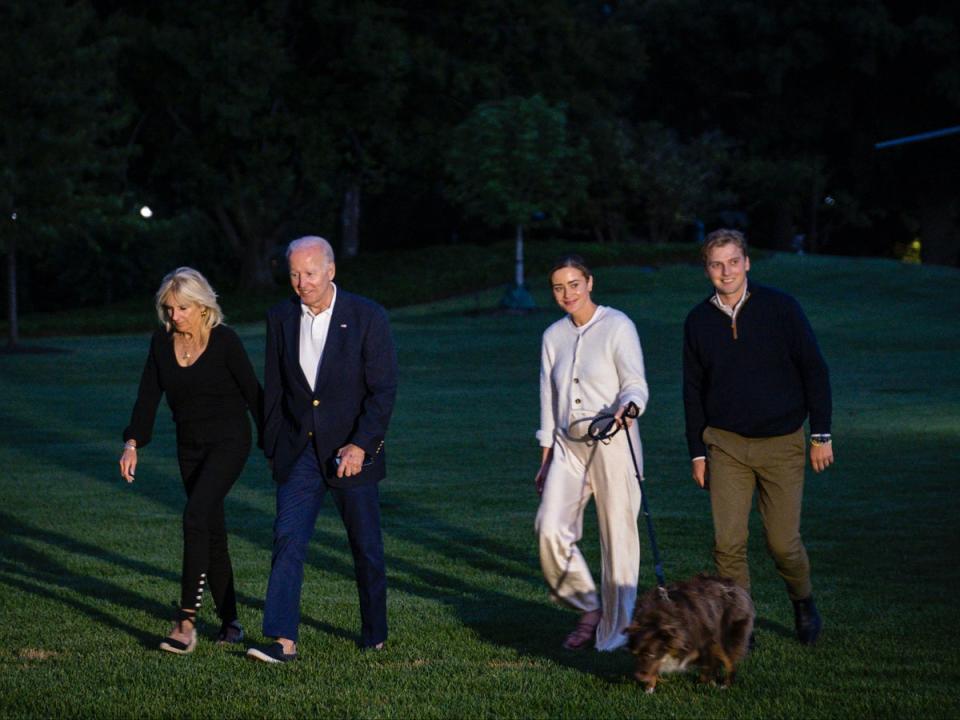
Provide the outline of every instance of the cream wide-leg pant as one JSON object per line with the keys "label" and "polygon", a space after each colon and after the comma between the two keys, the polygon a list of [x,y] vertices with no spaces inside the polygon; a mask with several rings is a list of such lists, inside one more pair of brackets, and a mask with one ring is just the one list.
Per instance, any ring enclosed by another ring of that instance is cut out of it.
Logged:
{"label": "cream wide-leg pant", "polygon": [[[623,631],[631,621],[637,593],[640,553],[637,521],[641,504],[641,493],[631,460],[626,435],[622,430],[606,442],[576,440],[561,431],[556,434],[551,461],[535,524],[543,573],[555,601],[582,612],[603,609],[602,619],[597,629],[596,649],[608,651],[616,649],[627,643]],[[592,495],[595,501],[601,548],[601,592],[599,598],[589,569],[576,543],[582,538],[584,511]],[[641,473],[643,472],[641,443],[636,423],[629,429]]]}

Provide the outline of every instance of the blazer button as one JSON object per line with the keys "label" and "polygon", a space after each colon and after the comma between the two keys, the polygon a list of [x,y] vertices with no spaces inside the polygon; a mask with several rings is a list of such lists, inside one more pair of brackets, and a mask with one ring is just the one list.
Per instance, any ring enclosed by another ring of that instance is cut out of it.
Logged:
{"label": "blazer button", "polygon": [[309,438],[312,438],[314,434],[313,431],[307,431],[309,432],[307,434]]}
{"label": "blazer button", "polygon": [[320,401],[318,399],[314,399],[312,402],[313,406],[316,407],[320,405]]}
{"label": "blazer button", "polygon": [[576,400],[575,398],[575,404],[581,404],[581,399],[577,398]]}

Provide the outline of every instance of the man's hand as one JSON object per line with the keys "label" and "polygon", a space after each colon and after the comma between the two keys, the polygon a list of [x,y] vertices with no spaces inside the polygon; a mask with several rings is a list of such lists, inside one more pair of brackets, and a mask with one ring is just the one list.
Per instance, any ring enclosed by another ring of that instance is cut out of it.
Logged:
{"label": "man's hand", "polygon": [[810,451],[810,459],[813,470],[818,473],[826,469],[834,462],[834,458],[832,446],[832,442],[828,442],[816,445],[811,444]]}
{"label": "man's hand", "polygon": [[360,474],[365,456],[365,451],[357,445],[350,443],[341,448],[337,454],[339,461],[337,472],[337,478],[349,477]]}
{"label": "man's hand", "polygon": [[706,460],[703,458],[698,458],[691,461],[691,466],[692,476],[697,485],[702,489],[708,489],[708,472]]}

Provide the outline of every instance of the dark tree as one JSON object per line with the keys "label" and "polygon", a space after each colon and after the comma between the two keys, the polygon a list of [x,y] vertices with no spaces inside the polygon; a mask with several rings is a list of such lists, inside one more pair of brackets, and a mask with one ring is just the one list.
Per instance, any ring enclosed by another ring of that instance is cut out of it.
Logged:
{"label": "dark tree", "polygon": [[517,269],[514,284],[518,290],[524,287],[523,260],[523,228],[534,219],[541,216],[559,224],[574,205],[582,201],[585,185],[582,169],[586,164],[585,149],[568,136],[565,109],[561,106],[552,106],[539,96],[528,98],[509,98],[502,101],[481,104],[453,133],[447,164],[452,181],[448,189],[452,201],[490,228],[509,226],[515,228]]}
{"label": "dark tree", "polygon": [[641,20],[651,59],[651,80],[638,96],[660,121],[689,138],[714,127],[738,142],[736,189],[742,209],[754,217],[754,235],[767,244],[786,247],[795,232],[803,231],[816,246],[821,223],[819,215],[824,197],[843,198],[831,211],[837,221],[855,227],[869,220],[862,205],[872,178],[868,171],[877,124],[876,104],[883,89],[882,64],[896,53],[899,34],[882,0],[854,0],[842,4],[825,0],[802,0],[785,4],[746,0],[709,4],[694,0],[673,0],[648,3]]}
{"label": "dark tree", "polygon": [[127,121],[116,98],[113,68],[116,43],[97,27],[93,12],[86,4],[53,0],[13,0],[0,4],[0,123],[3,127],[0,181],[0,219],[7,262],[9,345],[18,344],[18,253],[67,255],[66,244],[91,240],[83,234],[97,220],[123,211],[117,193],[123,173],[124,146],[117,131]]}

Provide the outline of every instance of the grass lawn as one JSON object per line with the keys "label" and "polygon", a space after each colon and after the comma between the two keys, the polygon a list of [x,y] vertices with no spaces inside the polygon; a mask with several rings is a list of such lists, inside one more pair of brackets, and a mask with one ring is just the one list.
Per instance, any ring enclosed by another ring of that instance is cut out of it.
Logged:
{"label": "grass lawn", "polygon": [[[201,613],[202,641],[193,655],[181,658],[157,651],[178,595],[181,495],[169,412],[162,406],[155,441],[141,453],[137,483],[125,486],[115,463],[147,346],[147,335],[55,337],[34,341],[59,352],[0,355],[0,714],[4,717],[476,717],[665,718],[960,717],[960,651],[957,644],[960,441],[960,271],[884,261],[774,255],[754,263],[752,278],[790,290],[803,302],[833,372],[836,465],[823,475],[808,475],[803,529],[826,630],[817,648],[802,648],[792,638],[792,608],[765,552],[759,524],[752,527],[751,552],[758,617],[757,650],[742,664],[738,684],[729,691],[698,685],[693,676],[671,676],[647,696],[631,681],[628,654],[568,653],[558,647],[576,617],[547,601],[531,528],[538,500],[531,486],[539,456],[534,437],[540,332],[557,316],[544,287],[536,293],[543,310],[522,316],[484,312],[500,298],[496,292],[391,312],[401,361],[401,388],[389,438],[390,476],[381,487],[389,582],[390,643],[387,652],[361,655],[355,648],[359,622],[349,549],[332,505],[322,512],[307,562],[300,662],[267,667],[210,641],[218,626],[209,603]],[[668,580],[711,568],[709,498],[689,480],[680,399],[680,348],[683,317],[709,289],[697,266],[673,265],[656,269],[603,267],[597,274],[594,299],[626,311],[637,323],[646,356],[652,403],[641,421],[651,506]],[[228,500],[227,513],[243,625],[257,642],[270,556],[273,493],[265,461],[255,454]],[[262,367],[263,327],[238,325],[257,369]],[[583,548],[595,568],[599,548],[591,509]],[[641,583],[654,584],[645,537]]]}

